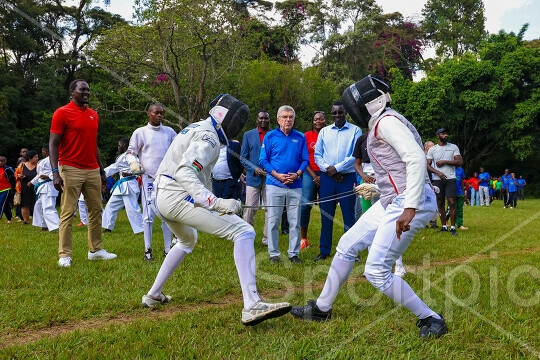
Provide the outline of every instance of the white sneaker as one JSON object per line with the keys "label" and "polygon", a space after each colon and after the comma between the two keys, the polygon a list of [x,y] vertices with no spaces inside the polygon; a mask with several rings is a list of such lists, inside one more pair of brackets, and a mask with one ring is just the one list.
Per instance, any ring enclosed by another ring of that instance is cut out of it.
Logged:
{"label": "white sneaker", "polygon": [[117,255],[112,253],[108,253],[106,250],[102,249],[93,253],[89,251],[88,254],[88,259],[91,260],[108,260],[113,259],[117,257]]}
{"label": "white sneaker", "polygon": [[249,309],[242,309],[242,324],[248,326],[255,325],[265,320],[281,316],[286,314],[290,312],[292,305],[286,302],[273,304],[269,303],[260,300]]}
{"label": "white sneaker", "polygon": [[174,235],[172,240],[171,243],[171,248],[179,242],[179,239]]}
{"label": "white sneaker", "polygon": [[262,240],[262,244],[266,246],[268,246],[268,239],[263,237]]}
{"label": "white sneaker", "polygon": [[63,258],[59,258],[58,265],[61,267],[70,267],[71,265],[72,259],[69,257],[65,257]]}
{"label": "white sneaker", "polygon": [[158,304],[164,304],[169,303],[172,298],[171,296],[161,293],[158,300],[148,295],[143,295],[142,300],[142,306],[145,308],[151,308]]}
{"label": "white sneaker", "polygon": [[394,275],[399,276],[401,278],[406,274],[406,270],[405,270],[404,266],[399,265],[398,267],[397,263],[395,266]]}

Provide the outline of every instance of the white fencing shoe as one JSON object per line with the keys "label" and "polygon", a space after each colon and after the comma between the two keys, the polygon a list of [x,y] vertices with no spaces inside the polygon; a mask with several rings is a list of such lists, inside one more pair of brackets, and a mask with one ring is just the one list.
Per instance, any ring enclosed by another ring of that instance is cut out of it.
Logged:
{"label": "white fencing shoe", "polygon": [[88,259],[91,260],[108,260],[116,258],[117,256],[116,254],[110,253],[103,249],[100,250],[93,253],[89,251],[88,254]]}
{"label": "white fencing shoe", "polygon": [[63,258],[59,258],[58,265],[61,267],[70,267],[71,265],[72,259],[69,257],[65,257]]}
{"label": "white fencing shoe", "polygon": [[248,326],[255,325],[265,320],[278,317],[286,314],[290,312],[292,305],[286,302],[273,304],[269,303],[260,300],[249,309],[242,309],[242,324]]}
{"label": "white fencing shoe", "polygon": [[161,293],[158,299],[156,299],[148,295],[143,295],[142,300],[142,306],[145,308],[151,308],[158,304],[164,304],[169,303],[172,298],[171,296]]}

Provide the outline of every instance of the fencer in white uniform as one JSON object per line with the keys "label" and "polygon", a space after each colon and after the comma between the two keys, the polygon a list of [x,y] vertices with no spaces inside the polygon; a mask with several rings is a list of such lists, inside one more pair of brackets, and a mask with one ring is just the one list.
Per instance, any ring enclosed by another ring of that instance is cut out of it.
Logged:
{"label": "fencer in white uniform", "polygon": [[[144,260],[149,261],[154,261],[151,245],[152,240],[153,224],[155,217],[155,213],[151,206],[151,195],[154,188],[154,181],[156,172],[166,152],[176,135],[176,133],[172,128],[162,125],[163,115],[163,108],[155,104],[149,107],[147,113],[149,122],[146,126],[136,129],[131,137],[126,158],[130,165],[131,172],[134,174],[142,174],[142,187],[141,202],[143,209],[143,224],[145,251]],[[165,222],[162,221],[162,229],[164,240],[164,257],[169,252],[171,245],[171,231]]]}
{"label": "fencer in white uniform", "polygon": [[110,198],[102,215],[102,226],[105,232],[109,232],[113,230],[119,212],[125,207],[127,216],[132,228],[134,235],[143,232],[143,223],[141,211],[138,201],[140,190],[136,175],[132,175],[129,163],[126,158],[129,139],[123,138],[118,141],[118,151],[120,154],[116,159],[114,163],[104,169],[107,177],[120,173],[120,178],[113,186]]}
{"label": "fencer in white uniform", "polygon": [[31,223],[35,226],[40,227],[44,230],[53,231],[58,229],[60,220],[56,208],[56,200],[59,192],[55,189],[52,181],[53,177],[52,171],[49,160],[49,153],[48,144],[42,147],[42,154],[44,158],[37,164],[37,175],[30,181],[34,186],[37,198],[34,207],[33,222]]}
{"label": "fencer in white uniform", "polygon": [[148,307],[169,302],[171,297],[163,294],[162,289],[166,281],[170,277],[186,255],[192,252],[197,241],[197,230],[212,234],[234,242],[234,259],[240,281],[244,302],[242,313],[242,324],[247,325],[254,325],[264,320],[280,316],[289,312],[291,307],[289,303],[270,304],[261,300],[257,291],[255,273],[254,228],[237,215],[241,208],[241,203],[234,199],[217,198],[205,185],[209,183],[212,170],[219,156],[220,144],[228,145],[228,138],[232,138],[238,134],[247,120],[249,113],[247,106],[228,94],[222,94],[211,103],[210,118],[191,124],[180,132],[169,148],[156,174],[154,204],[159,216],[166,222],[178,238],[178,242],[171,250],[165,259],[153,285],[148,294],[142,297],[143,306]]}
{"label": "fencer in white uniform", "polygon": [[[292,308],[291,315],[301,319],[322,321],[331,319],[332,305],[341,287],[350,275],[358,252],[371,246],[366,262],[364,275],[372,285],[381,291],[387,296],[408,309],[418,317],[419,334],[421,338],[439,337],[447,332],[447,327],[443,318],[428,307],[414,292],[407,282],[391,272],[393,264],[405,251],[418,231],[424,228],[437,210],[435,194],[428,177],[422,140],[413,125],[404,117],[388,107],[391,101],[388,86],[379,80],[369,76],[345,89],[343,96],[348,113],[361,126],[369,129],[367,150],[374,170],[381,197],[359,220],[356,224],[341,237],[322,292],[316,301],[311,299],[306,306]],[[372,191],[373,184],[362,184],[363,190],[367,193]]]}

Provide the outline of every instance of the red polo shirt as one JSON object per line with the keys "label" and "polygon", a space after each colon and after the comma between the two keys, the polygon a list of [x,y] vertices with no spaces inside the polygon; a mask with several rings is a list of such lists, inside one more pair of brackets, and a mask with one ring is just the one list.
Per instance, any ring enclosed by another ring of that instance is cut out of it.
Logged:
{"label": "red polo shirt", "polygon": [[97,160],[97,134],[99,122],[98,114],[93,110],[87,107],[83,108],[76,105],[72,102],[56,110],[53,115],[50,133],[61,134],[62,138],[59,145],[59,165],[67,165],[82,169],[95,169],[99,167]]}
{"label": "red polo shirt", "polygon": [[258,126],[257,128],[259,132],[261,144],[263,143],[264,136],[271,130],[269,129],[265,132],[263,132]]}

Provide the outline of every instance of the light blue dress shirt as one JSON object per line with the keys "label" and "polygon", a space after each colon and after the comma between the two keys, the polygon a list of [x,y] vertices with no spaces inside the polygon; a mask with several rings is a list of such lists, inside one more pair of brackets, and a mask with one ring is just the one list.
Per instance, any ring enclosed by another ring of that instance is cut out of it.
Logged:
{"label": "light blue dress shirt", "polygon": [[357,140],[362,134],[362,130],[357,126],[346,121],[341,129],[334,124],[325,127],[320,131],[315,148],[314,158],[321,171],[326,172],[326,168],[330,166],[334,166],[338,172],[345,174],[355,172],[354,165],[355,159],[352,154]]}

